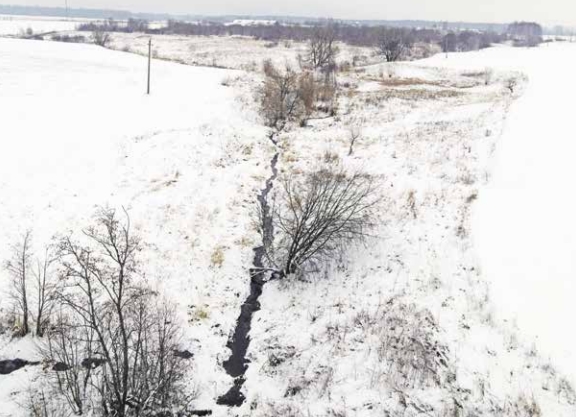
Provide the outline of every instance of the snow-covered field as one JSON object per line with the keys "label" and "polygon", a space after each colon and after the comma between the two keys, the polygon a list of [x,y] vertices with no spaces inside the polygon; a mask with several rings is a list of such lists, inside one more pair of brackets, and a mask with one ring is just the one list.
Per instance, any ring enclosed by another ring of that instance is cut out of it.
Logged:
{"label": "snow-covered field", "polygon": [[475,213],[473,228],[482,262],[484,276],[491,280],[496,304],[508,318],[516,318],[522,334],[537,339],[537,346],[576,383],[576,358],[575,339],[569,326],[576,313],[574,298],[576,291],[576,221],[573,214],[576,210],[576,200],[570,192],[572,179],[576,176],[576,166],[573,160],[575,146],[572,137],[573,112],[571,103],[576,91],[574,81],[576,44],[567,43],[550,45],[534,50],[493,49],[481,54],[466,54],[450,56],[449,60],[436,59],[432,61],[454,67],[481,68],[489,61],[491,66],[521,71],[529,77],[530,81],[524,94],[512,108],[495,163],[494,178],[482,193]]}
{"label": "snow-covered field", "polygon": [[[147,273],[178,304],[182,321],[195,330],[187,332],[186,347],[197,354],[196,372],[202,377],[202,387],[209,398],[226,389],[228,381],[216,360],[226,355],[226,339],[234,324],[243,294],[247,293],[249,280],[244,268],[252,259],[251,243],[258,237],[251,224],[254,195],[264,181],[269,160],[267,133],[236,100],[233,90],[221,85],[222,79],[235,75],[229,71],[195,68],[159,61],[154,63],[153,95],[145,96],[146,60],[136,55],[111,51],[93,46],[34,41],[0,39],[1,62],[0,109],[2,124],[0,163],[0,245],[3,255],[18,236],[28,229],[33,231],[36,251],[41,251],[52,235],[88,226],[97,206],[126,207],[139,232],[147,243]],[[5,336],[0,336],[0,357],[18,356],[29,360],[29,350],[18,352]],[[9,308],[6,271],[0,271],[0,307],[3,317]],[[11,390],[0,389],[0,404],[13,404]],[[222,265],[212,265],[211,254],[220,249],[224,255]],[[2,406],[1,416],[13,416],[14,409]],[[7,386],[6,377],[0,376],[0,387]]]}
{"label": "snow-covered field", "polygon": [[[558,235],[569,215],[570,203],[558,208],[555,202],[568,200],[565,182],[570,176],[566,137],[569,106],[553,99],[567,81],[572,67],[544,66],[547,61],[562,63],[574,51],[571,45],[534,49],[495,48],[484,52],[435,57],[418,63],[368,66],[340,75],[341,90],[337,117],[315,120],[280,134],[275,148],[256,112],[254,94],[261,82],[258,74],[153,61],[152,96],[144,95],[146,60],[137,55],[84,45],[0,39],[0,231],[0,255],[26,230],[32,230],[38,251],[56,234],[85,227],[98,206],[126,207],[147,246],[143,252],[148,278],[176,304],[185,333],[185,347],[194,353],[189,375],[199,394],[196,407],[213,410],[215,416],[483,416],[552,417],[573,416],[576,412],[571,366],[554,344],[565,334],[543,327],[569,311],[569,295],[560,293],[564,281],[545,289],[533,276],[548,273],[542,255],[563,257],[556,267],[570,273],[569,243]],[[249,287],[248,269],[258,237],[253,225],[256,195],[269,175],[270,159],[278,151],[280,173],[305,172],[327,163],[362,169],[380,179],[384,196],[373,237],[364,246],[350,248],[345,257],[307,280],[267,283],[253,325],[245,387],[246,403],[238,410],[214,405],[217,397],[227,391],[232,382],[221,366],[230,353],[225,346]],[[19,405],[42,369],[30,367],[0,378],[0,416],[25,415]],[[225,60],[244,55],[243,62],[283,56],[274,48],[248,46],[230,54],[212,45],[206,59]],[[0,358],[37,359],[32,338],[15,341],[0,335]],[[363,119],[363,129],[352,156],[348,156],[348,128]],[[190,47],[173,39],[171,58],[186,61]],[[537,291],[555,298],[534,300],[537,317],[521,305],[522,297],[538,296]],[[547,207],[554,207],[554,231],[539,225]],[[1,297],[0,319],[10,313],[10,299]],[[6,294],[6,271],[0,270],[0,294]],[[484,84],[486,67],[497,68],[488,86]],[[513,95],[505,86],[510,78],[519,79]],[[543,168],[525,173],[529,162]],[[557,126],[542,123],[542,113]],[[511,317],[520,311],[517,329]],[[527,83],[513,70],[528,74]],[[536,331],[542,337],[534,343],[531,336]]]}
{"label": "snow-covered field", "polygon": [[[305,55],[306,47],[305,42],[295,42],[289,41],[277,43],[245,37],[236,36],[232,37],[211,36],[148,35],[136,33],[114,33],[112,36],[111,49],[126,50],[146,55],[148,51],[148,41],[152,36],[153,46],[153,53],[160,58],[177,61],[192,65],[211,66],[252,71],[261,69],[262,63],[265,59],[270,59],[277,65],[281,67],[288,65],[298,67],[298,55]],[[375,56],[373,48],[356,47],[341,44],[338,59],[339,64],[344,62],[364,64],[370,61],[378,60]],[[77,33],[83,35],[87,33]]]}
{"label": "snow-covered field", "polygon": [[19,35],[25,33],[29,28],[34,34],[58,31],[70,31],[75,30],[80,23],[88,21],[88,19],[68,19],[60,18],[23,16],[5,15],[0,15],[0,35]]}

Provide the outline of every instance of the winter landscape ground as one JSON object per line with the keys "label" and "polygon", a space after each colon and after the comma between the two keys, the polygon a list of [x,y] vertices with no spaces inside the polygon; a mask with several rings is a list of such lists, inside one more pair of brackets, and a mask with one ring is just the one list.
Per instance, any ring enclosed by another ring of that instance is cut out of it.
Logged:
{"label": "winter landscape ground", "polygon": [[66,19],[35,16],[36,17],[23,16],[0,15],[0,35],[16,35],[20,33],[25,33],[29,28],[36,33],[43,33],[57,31],[70,31],[75,29],[80,22],[88,20],[86,19]]}
{"label": "winter landscape ground", "polygon": [[[568,322],[574,313],[571,278],[576,272],[571,249],[576,245],[572,216],[575,208],[568,184],[574,173],[570,132],[575,44],[560,42],[534,48],[517,48],[501,45],[475,52],[440,54],[411,62],[380,63],[368,48],[342,46],[341,62],[362,56],[360,64],[338,74],[339,91],[336,114],[276,132],[267,127],[258,111],[257,93],[263,84],[262,59],[295,63],[305,45],[266,47],[263,42],[245,39],[158,37],[152,68],[152,95],[146,95],[145,37],[132,34],[116,34],[109,49],[94,45],[0,38],[0,258],[8,260],[11,246],[27,231],[32,231],[34,251],[40,253],[58,236],[83,233],[99,207],[126,209],[143,245],[138,255],[145,267],[145,280],[175,306],[175,319],[182,328],[181,348],[194,354],[186,363],[185,382],[194,410],[208,410],[215,416],[478,416],[559,417],[576,415],[576,358]],[[380,194],[373,229],[365,241],[348,247],[338,258],[300,279],[274,280],[265,284],[252,322],[247,368],[241,390],[245,400],[238,408],[217,401],[235,384],[224,364],[231,354],[228,344],[250,287],[254,248],[259,245],[257,198],[268,183],[272,203],[282,177],[311,173],[321,165],[361,171],[378,180]],[[0,416],[27,416],[29,399],[42,390],[54,371],[40,363],[0,376]],[[0,269],[0,359],[42,362],[40,337],[15,338],[2,322],[13,314],[9,274]],[[351,153],[350,137],[354,126],[362,128]]]}

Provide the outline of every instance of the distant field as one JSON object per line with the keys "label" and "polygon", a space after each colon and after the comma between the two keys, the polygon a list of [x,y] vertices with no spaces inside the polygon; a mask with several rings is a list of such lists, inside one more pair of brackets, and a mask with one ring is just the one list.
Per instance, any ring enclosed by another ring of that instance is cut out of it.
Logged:
{"label": "distant field", "polygon": [[29,28],[35,33],[43,33],[55,31],[68,31],[73,30],[82,22],[90,21],[87,19],[73,19],[67,20],[56,17],[13,16],[11,15],[0,15],[0,35],[18,35],[26,32]]}
{"label": "distant field", "polygon": [[[298,57],[304,55],[306,51],[306,43],[288,41],[275,43],[246,37],[197,36],[153,35],[153,52],[156,57],[193,65],[211,66],[251,71],[260,70],[264,60],[271,59],[276,65],[298,67]],[[149,35],[122,33],[113,33],[111,45],[113,49],[135,52],[141,54],[147,54]],[[377,61],[373,48],[357,47],[341,44],[337,63],[358,61],[359,65]]]}

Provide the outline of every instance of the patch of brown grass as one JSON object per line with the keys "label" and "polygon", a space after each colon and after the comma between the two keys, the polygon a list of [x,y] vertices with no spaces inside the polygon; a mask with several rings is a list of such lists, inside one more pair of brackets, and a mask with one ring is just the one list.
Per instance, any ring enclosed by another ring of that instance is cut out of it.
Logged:
{"label": "patch of brown grass", "polygon": [[390,78],[385,78],[378,81],[384,86],[391,87],[403,87],[419,85],[422,86],[444,86],[440,81],[426,80],[418,78],[400,78],[392,77]]}

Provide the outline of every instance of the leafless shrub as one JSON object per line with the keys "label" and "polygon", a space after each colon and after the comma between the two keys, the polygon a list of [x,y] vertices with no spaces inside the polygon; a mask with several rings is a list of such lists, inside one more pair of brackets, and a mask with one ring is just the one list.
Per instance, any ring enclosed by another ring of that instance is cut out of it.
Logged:
{"label": "leafless shrub", "polygon": [[402,389],[442,387],[450,381],[451,375],[448,359],[448,347],[440,342],[438,335],[439,327],[432,316],[428,311],[418,311],[415,306],[392,300],[375,320],[375,326],[380,338],[380,344],[378,348],[379,359],[383,366],[383,371],[379,378],[384,378],[386,383]]}
{"label": "leafless shrub", "polygon": [[299,83],[298,87],[299,91],[299,96],[303,104],[306,116],[308,117],[314,112],[315,108],[316,99],[317,93],[317,85],[314,76],[311,72],[303,72],[299,78]]}
{"label": "leafless shrub", "polygon": [[506,88],[511,92],[509,93],[514,94],[515,89],[517,85],[517,79],[513,78],[509,78],[506,82]]}
{"label": "leafless shrub", "polygon": [[323,155],[323,160],[326,165],[328,165],[337,164],[340,159],[339,154],[330,150],[326,150]]}
{"label": "leafless shrub", "polygon": [[12,256],[6,263],[6,268],[10,274],[11,282],[11,296],[15,309],[18,313],[15,332],[16,336],[26,336],[30,331],[29,320],[30,322],[30,310],[28,288],[32,273],[31,269],[32,255],[33,257],[31,246],[32,235],[29,230],[23,236],[19,242],[12,246],[11,250]]}
{"label": "leafless shrub", "polygon": [[[334,256],[342,250],[345,245],[364,238],[371,223],[371,217],[374,208],[379,199],[374,178],[361,173],[348,174],[340,168],[329,168],[316,171],[303,178],[287,177],[281,181],[282,185],[281,197],[273,211],[273,224],[276,235],[273,243],[269,242],[266,248],[268,258],[281,278],[301,271],[307,266],[317,265]],[[264,232],[264,222],[260,230]]]}
{"label": "leafless shrub", "polygon": [[413,38],[412,34],[409,30],[401,28],[382,28],[377,38],[377,49],[379,53],[385,57],[387,62],[394,62],[400,59],[409,51],[413,44]]}
{"label": "leafless shrub", "polygon": [[567,402],[571,404],[576,404],[576,392],[572,384],[566,377],[560,376],[557,381],[556,389],[556,393],[560,396],[566,399]]}
{"label": "leafless shrub", "polygon": [[268,367],[273,368],[277,367],[296,356],[297,353],[295,348],[291,346],[283,346],[276,345],[268,347],[268,361],[267,363]]}
{"label": "leafless shrub", "polygon": [[141,248],[140,239],[132,235],[128,214],[121,220],[113,210],[103,210],[97,216],[95,225],[83,231],[83,241],[78,241],[70,236],[61,239],[59,248],[62,288],[58,293],[58,300],[61,308],[58,321],[48,333],[48,343],[43,352],[46,361],[57,365],[60,371],[54,375],[54,387],[67,401],[72,411],[77,414],[93,412],[99,415],[130,416],[175,415],[171,412],[186,403],[182,384],[183,374],[182,358],[174,354],[178,347],[179,333],[172,307],[159,300],[159,296],[141,283],[141,273],[137,255]]}
{"label": "leafless shrub", "polygon": [[226,248],[221,245],[217,245],[214,249],[211,255],[210,260],[211,266],[214,268],[221,268],[224,263],[225,259],[225,252]]}
{"label": "leafless shrub", "polygon": [[350,123],[348,127],[349,139],[350,146],[349,147],[349,151],[348,155],[351,156],[354,150],[354,146],[356,142],[362,135],[364,120],[359,118],[358,120],[354,120]]}
{"label": "leafless shrub", "polygon": [[317,83],[317,89],[316,100],[318,103],[317,110],[321,111],[330,116],[335,116],[337,107],[337,83],[333,72],[328,72],[321,75],[321,79]]}
{"label": "leafless shrub", "polygon": [[110,34],[106,31],[100,28],[96,28],[92,33],[92,39],[93,43],[99,46],[106,47],[107,47],[111,40],[111,38]]}
{"label": "leafless shrub", "polygon": [[517,399],[513,400],[509,400],[504,406],[504,414],[508,416],[521,417],[542,417],[542,412],[539,405],[534,397],[530,398],[524,395],[520,395]]}
{"label": "leafless shrub", "polygon": [[415,191],[414,190],[410,190],[408,194],[407,201],[407,207],[410,212],[412,215],[413,219],[417,219],[418,215],[418,211],[417,208]]}
{"label": "leafless shrub", "polygon": [[305,70],[298,73],[288,65],[283,71],[273,65],[271,61],[267,59],[264,63],[265,84],[260,91],[260,98],[261,111],[267,125],[280,130],[284,129],[287,123],[300,119],[302,125],[308,120],[316,110],[333,116],[336,112],[337,85],[333,73],[326,73],[320,74]]}
{"label": "leafless shrub", "polygon": [[302,111],[302,105],[299,93],[299,76],[291,67],[287,66],[284,71],[280,71],[268,60],[264,62],[264,73],[266,77],[265,83],[260,95],[261,109],[267,125],[275,128],[279,130],[283,129],[288,122],[295,119]]}
{"label": "leafless shrub", "polygon": [[253,415],[260,417],[301,417],[304,415],[302,411],[298,407],[293,404],[289,402],[281,403],[278,401],[262,404],[258,412]]}

